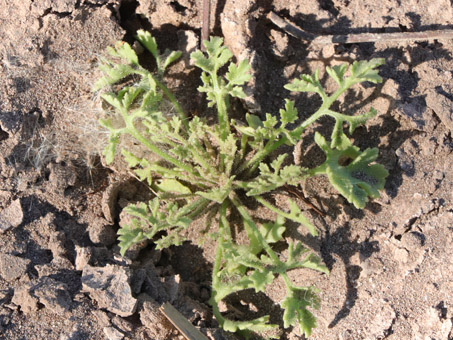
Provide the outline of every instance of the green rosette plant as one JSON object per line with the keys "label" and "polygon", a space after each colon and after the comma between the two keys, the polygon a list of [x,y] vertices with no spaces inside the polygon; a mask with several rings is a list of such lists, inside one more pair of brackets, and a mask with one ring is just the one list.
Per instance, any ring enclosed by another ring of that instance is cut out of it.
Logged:
{"label": "green rosette plant", "polygon": [[[96,91],[103,89],[102,98],[110,109],[110,113],[98,122],[109,131],[109,142],[103,153],[107,164],[113,163],[117,150],[138,178],[148,184],[156,197],[150,201],[130,205],[124,209],[132,217],[130,223],[121,225],[118,233],[122,255],[132,245],[147,239],[153,240],[159,249],[184,242],[184,232],[193,225],[193,221],[204,215],[214,216],[206,228],[218,244],[212,274],[212,294],[210,300],[215,317],[223,329],[233,332],[266,332],[278,326],[269,323],[269,315],[252,320],[230,320],[219,311],[219,303],[231,294],[250,289],[261,293],[279,276],[286,286],[286,296],[280,303],[283,313],[284,328],[299,325],[302,333],[309,337],[317,323],[313,311],[320,306],[316,288],[296,286],[288,276],[288,272],[297,268],[306,268],[324,273],[329,273],[320,258],[313,254],[299,242],[288,242],[287,256],[283,257],[273,247],[275,243],[283,240],[288,220],[304,225],[313,236],[317,235],[317,229],[303,214],[295,201],[288,200],[289,211],[279,208],[269,198],[269,194],[287,185],[297,185],[313,176],[326,175],[333,186],[355,207],[363,209],[368,199],[378,197],[388,173],[382,165],[375,163],[378,153],[377,149],[361,150],[352,144],[343,129],[345,123],[349,125],[349,133],[376,115],[375,109],[363,115],[349,115],[332,110],[332,105],[349,87],[364,81],[375,83],[382,82],[376,68],[384,63],[383,59],[355,62],[351,66],[341,65],[325,69],[338,85],[337,91],[329,95],[320,84],[318,74],[301,76],[284,87],[292,92],[315,92],[322,98],[322,104],[316,112],[300,124],[295,124],[300,118],[293,101],[287,100],[278,115],[266,114],[264,121],[256,115],[247,114],[243,123],[229,118],[230,98],[245,98],[243,87],[250,79],[248,60],[232,63],[232,53],[224,46],[222,38],[214,37],[204,43],[206,54],[198,50],[190,55],[194,63],[201,71],[202,85],[197,89],[206,95],[208,106],[217,109],[217,124],[209,124],[200,117],[189,118],[164,82],[166,68],[181,56],[179,52],[160,52],[154,39],[149,32],[139,30],[136,38],[153,57],[156,64],[156,72],[151,72],[140,65],[138,56],[128,43],[120,42],[108,50],[112,58],[104,59],[100,68],[103,74],[95,86]],[[315,133],[315,141],[326,155],[325,161],[314,169],[308,169],[294,164],[284,165],[287,154],[281,154],[271,161],[269,155],[284,145],[296,145],[307,127],[323,116],[331,117],[335,121],[329,141],[319,133]],[[274,213],[275,220],[260,224],[242,202],[246,196]],[[119,142],[121,136],[127,136],[148,151],[137,155]],[[248,244],[237,244],[232,231],[240,224],[248,238]],[[175,112],[170,116],[163,109],[170,103]],[[340,159],[350,159],[349,165],[341,165]],[[231,219],[233,211],[239,219]]]}

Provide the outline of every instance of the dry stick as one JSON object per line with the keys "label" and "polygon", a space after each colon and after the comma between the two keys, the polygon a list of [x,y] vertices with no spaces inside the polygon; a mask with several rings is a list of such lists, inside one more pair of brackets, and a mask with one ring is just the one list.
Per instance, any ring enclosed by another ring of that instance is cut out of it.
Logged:
{"label": "dry stick", "polygon": [[297,38],[316,44],[321,45],[337,43],[343,43],[347,44],[356,43],[377,42],[384,41],[414,41],[434,39],[453,39],[453,30],[435,30],[420,32],[409,32],[387,33],[365,33],[341,35],[334,35],[316,36],[310,33],[304,31],[298,27],[286,21],[273,12],[270,12],[267,16],[274,24],[285,31],[289,34]]}
{"label": "dry stick", "polygon": [[209,339],[205,336],[196,328],[177,310],[173,306],[167,302],[160,307],[161,312],[165,315],[170,322],[177,328],[186,339],[191,340],[207,340]]}
{"label": "dry stick", "polygon": [[201,50],[205,52],[205,48],[204,46],[203,41],[208,40],[209,40],[210,28],[210,20],[211,4],[210,0],[204,0],[203,3],[203,13],[202,24],[201,45]]}

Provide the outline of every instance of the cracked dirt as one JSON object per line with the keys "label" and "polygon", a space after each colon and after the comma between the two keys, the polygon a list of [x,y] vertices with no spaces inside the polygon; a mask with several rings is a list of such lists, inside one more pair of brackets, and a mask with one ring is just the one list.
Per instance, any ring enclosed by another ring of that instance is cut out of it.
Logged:
{"label": "cracked dirt", "polygon": [[[99,75],[96,67],[106,48],[122,38],[130,41],[137,28],[151,29],[162,49],[183,47],[186,57],[172,68],[169,80],[176,93],[184,97],[187,111],[203,111],[205,107],[193,99],[199,76],[192,69],[186,56],[201,37],[202,0],[21,0],[0,0],[0,339],[110,339],[177,339],[182,337],[158,312],[158,305],[169,300],[191,322],[211,339],[234,339],[232,335],[219,330],[208,306],[212,249],[202,251],[190,243],[158,253],[151,242],[120,257],[115,235],[121,210],[130,200],[146,199],[146,188],[117,169],[105,168],[99,155],[106,134],[96,125],[100,107],[90,90]],[[307,245],[319,253],[331,271],[329,276],[295,270],[290,277],[300,285],[314,284],[321,291],[321,309],[317,311],[318,325],[310,339],[335,340],[453,340],[453,135],[453,40],[440,40],[403,43],[374,43],[312,47],[284,33],[265,18],[270,9],[312,34],[405,32],[453,28],[453,8],[450,0],[383,0],[333,0],[281,1],[217,0],[212,2],[211,28],[214,34],[222,36],[237,58],[247,57],[252,61],[254,72],[246,101],[236,106],[255,113],[278,112],[288,94],[282,86],[295,76],[342,62],[383,57],[387,63],[379,69],[385,83],[376,87],[357,87],[339,103],[346,111],[363,112],[373,105],[380,114],[353,134],[354,142],[362,148],[379,146],[380,161],[391,172],[381,198],[369,203],[363,211],[355,210],[320,177],[302,185],[306,197],[327,214],[320,216],[299,202],[321,233],[320,239],[307,239],[302,228],[291,230],[288,236],[304,239]],[[253,304],[278,312],[282,289],[278,283],[267,290],[271,300]],[[298,154],[303,165],[311,165],[319,155],[313,146],[304,144]],[[315,97],[297,96],[296,105],[310,113],[319,103]],[[281,339],[302,339],[297,329],[286,330]],[[327,120],[315,128],[329,128]],[[248,305],[237,305],[238,313]]]}

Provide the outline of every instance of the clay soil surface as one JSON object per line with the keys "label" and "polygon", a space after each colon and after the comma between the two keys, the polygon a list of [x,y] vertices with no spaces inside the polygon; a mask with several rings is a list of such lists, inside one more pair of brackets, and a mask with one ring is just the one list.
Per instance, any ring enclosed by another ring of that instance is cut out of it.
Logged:
{"label": "clay soil surface", "polygon": [[[121,210],[127,203],[146,198],[146,187],[116,167],[106,168],[99,154],[105,142],[105,133],[98,126],[99,102],[90,90],[99,75],[97,67],[106,47],[121,39],[133,43],[133,33],[141,27],[152,31],[162,49],[183,49],[185,55],[170,71],[171,84],[189,112],[203,112],[205,105],[193,96],[200,75],[188,63],[187,55],[200,38],[203,0],[0,0],[0,339],[16,340],[137,339],[182,339],[181,335],[163,318],[157,307],[169,301],[195,326],[212,339],[235,339],[219,329],[208,304],[213,249],[201,250],[190,242],[159,252],[151,242],[120,257],[116,237]],[[238,60],[246,56],[253,61],[253,77],[246,102],[236,102],[237,112],[276,113],[290,95],[282,86],[299,74],[321,69],[320,77],[329,89],[334,88],[323,71],[325,66],[380,57],[387,61],[380,69],[383,84],[356,86],[338,105],[345,112],[364,112],[372,106],[380,113],[353,134],[354,143],[362,148],[379,147],[379,160],[390,172],[381,198],[369,203],[361,212],[349,204],[321,177],[303,184],[304,196],[326,213],[321,216],[299,201],[301,207],[320,231],[319,239],[305,238],[306,245],[318,253],[331,271],[330,276],[295,270],[291,276],[296,284],[316,286],[320,290],[321,308],[315,312],[319,323],[310,339],[325,340],[453,340],[453,40],[444,39],[409,42],[389,42],[312,46],[285,33],[266,18],[270,10],[314,35],[360,33],[408,32],[453,29],[453,3],[449,0],[273,0],[212,0],[211,30],[223,38]],[[267,290],[269,300],[254,305],[276,311],[283,292],[278,282]],[[303,115],[309,115],[320,103],[317,97],[303,94],[293,98]],[[308,167],[318,154],[309,134],[299,153]],[[286,329],[281,339],[303,339],[298,329]],[[329,120],[317,124],[316,129],[329,129]],[[247,301],[235,307],[237,313],[249,307]],[[296,227],[288,236],[296,237],[304,232]]]}

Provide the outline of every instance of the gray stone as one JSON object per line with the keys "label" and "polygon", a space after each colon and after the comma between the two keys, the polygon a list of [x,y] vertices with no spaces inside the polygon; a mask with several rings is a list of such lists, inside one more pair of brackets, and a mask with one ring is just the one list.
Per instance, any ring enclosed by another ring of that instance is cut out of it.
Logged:
{"label": "gray stone", "polygon": [[190,57],[191,53],[196,51],[198,47],[199,43],[199,39],[197,35],[194,31],[188,30],[181,30],[177,32],[178,40],[178,50],[182,51],[182,58],[187,68],[189,65],[193,66],[193,63]]}
{"label": "gray stone", "polygon": [[448,90],[446,91],[439,87],[439,88],[428,91],[426,95],[426,103],[429,107],[433,109],[436,114],[445,126],[453,132],[453,102],[451,99],[451,95],[448,94]]}
{"label": "gray stone", "polygon": [[91,298],[97,302],[100,308],[105,308],[109,311],[124,317],[130,316],[135,312],[137,304],[137,300],[133,298],[131,288],[129,283],[130,277],[130,271],[126,268],[116,265],[108,265],[104,267],[94,267],[87,265],[83,268],[82,279],[82,285],[83,291],[88,292]]}
{"label": "gray stone", "polygon": [[401,242],[401,243],[406,249],[410,251],[421,250],[424,245],[426,239],[425,235],[419,232],[415,231],[411,231],[402,235]]}
{"label": "gray stone", "polygon": [[32,292],[47,309],[57,314],[62,314],[69,310],[71,306],[72,301],[70,296],[68,292],[68,288],[66,284],[53,279],[49,277],[43,277],[31,290]]}
{"label": "gray stone", "polygon": [[103,197],[101,203],[101,207],[104,215],[107,221],[113,223],[119,214],[118,207],[118,201],[122,198],[128,199],[132,199],[138,188],[134,185],[134,179],[122,182],[115,182],[108,186],[104,192]]}
{"label": "gray stone", "polygon": [[[148,329],[149,334],[153,340],[165,340],[170,338],[174,328],[170,323],[159,310],[160,305],[150,297],[146,294],[142,294],[139,298],[143,301],[140,311],[140,320],[144,326]],[[156,325],[160,325],[157,328]]]}
{"label": "gray stone", "polygon": [[77,245],[75,247],[76,255],[75,262],[75,266],[76,270],[81,271],[83,270],[86,265],[88,265],[91,258],[92,254],[91,248],[87,247],[81,247]]}
{"label": "gray stone", "polygon": [[48,263],[41,265],[36,265],[33,267],[37,270],[39,278],[40,277],[50,276],[52,275],[56,272],[63,270],[73,270],[74,268],[72,264],[67,258],[60,256],[53,258],[53,260],[49,263]]}
{"label": "gray stone", "polygon": [[10,204],[7,208],[0,212],[0,234],[5,232],[10,229],[18,226],[22,223],[23,219],[23,212],[21,204],[19,198]]}
{"label": "gray stone", "polygon": [[15,289],[13,297],[11,302],[16,305],[19,306],[24,314],[27,315],[38,310],[38,299],[30,293],[31,284],[27,283]]}
{"label": "gray stone", "polygon": [[99,245],[110,246],[116,242],[117,236],[115,231],[112,225],[108,223],[105,219],[100,218],[94,220],[89,224],[88,229],[89,236],[91,241],[95,244]]}
{"label": "gray stone", "polygon": [[66,238],[64,232],[60,231],[52,231],[54,232],[50,232],[49,239],[49,248],[51,251],[54,258],[60,257],[64,255],[65,255],[66,251],[64,244],[65,244]]}
{"label": "gray stone", "polygon": [[124,334],[122,333],[118,330],[113,327],[109,326],[110,327],[104,327],[103,330],[108,340],[121,340],[124,338]]}
{"label": "gray stone", "polygon": [[117,315],[111,319],[112,324],[119,330],[125,333],[130,332],[133,330],[133,326],[132,323],[121,317]]}
{"label": "gray stone", "polygon": [[110,326],[110,319],[106,312],[105,312],[101,310],[94,310],[90,312],[95,316],[98,323],[101,327],[105,327]]}
{"label": "gray stone", "polygon": [[[169,301],[170,297],[167,290],[161,280],[156,271],[156,269],[152,263],[148,263],[148,264],[144,269],[146,270],[146,274],[145,283],[142,288],[142,291],[146,293],[157,302],[161,303]],[[139,275],[136,279],[140,279]]]}
{"label": "gray stone", "polygon": [[19,278],[25,274],[28,266],[31,260],[21,258],[17,256],[5,254],[0,254],[0,274],[5,280],[9,281],[13,281]]}
{"label": "gray stone", "polygon": [[144,268],[140,268],[136,270],[135,270],[132,276],[131,281],[131,288],[134,294],[139,294],[141,291],[142,287],[144,283],[147,279],[148,278],[146,270]]}

